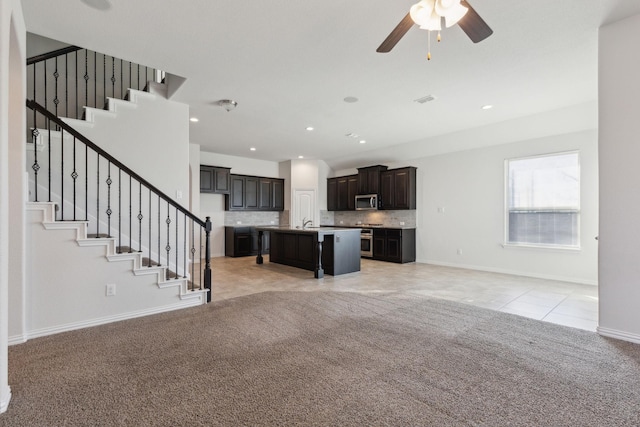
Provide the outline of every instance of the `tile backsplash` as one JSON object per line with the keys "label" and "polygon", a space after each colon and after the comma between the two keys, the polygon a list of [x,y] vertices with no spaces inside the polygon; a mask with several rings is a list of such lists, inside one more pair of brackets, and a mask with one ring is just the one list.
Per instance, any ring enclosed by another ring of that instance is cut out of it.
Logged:
{"label": "tile backsplash", "polygon": [[[224,218],[224,226],[247,225],[282,225],[281,219],[284,215],[284,212],[270,212],[260,211],[256,212],[244,211],[225,211]],[[288,212],[287,210],[286,217],[288,221]]]}
{"label": "tile backsplash", "polygon": [[387,227],[416,227],[416,210],[383,210],[379,211],[320,211],[321,225],[347,225],[370,224],[382,224]]}

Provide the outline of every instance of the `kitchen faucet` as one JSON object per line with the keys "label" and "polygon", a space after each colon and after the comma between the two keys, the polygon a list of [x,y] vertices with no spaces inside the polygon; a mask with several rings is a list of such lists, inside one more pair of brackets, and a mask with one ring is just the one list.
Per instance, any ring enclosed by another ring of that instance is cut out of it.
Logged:
{"label": "kitchen faucet", "polygon": [[303,217],[303,223],[302,228],[304,229],[308,226],[306,225],[312,224],[312,220],[311,219],[307,220],[306,217]]}

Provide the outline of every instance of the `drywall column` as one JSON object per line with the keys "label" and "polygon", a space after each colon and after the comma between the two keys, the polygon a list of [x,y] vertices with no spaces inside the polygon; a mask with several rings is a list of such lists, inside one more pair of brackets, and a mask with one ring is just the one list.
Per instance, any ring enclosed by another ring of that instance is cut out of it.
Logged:
{"label": "drywall column", "polygon": [[599,38],[599,173],[600,177],[599,276],[599,334],[640,343],[640,197],[638,191],[640,176],[638,161],[640,157],[640,126],[637,121],[640,114],[640,81],[637,76],[640,72],[640,51],[635,46],[635,41],[640,39],[640,14],[600,28]]}
{"label": "drywall column", "polygon": [[[24,252],[24,237],[17,242],[11,240],[16,236],[24,236],[24,214],[20,215],[21,221],[14,225],[10,216],[12,203],[20,203],[20,213],[25,208],[20,188],[24,185],[24,174],[19,173],[15,178],[10,172],[10,167],[14,160],[10,156],[16,151],[12,148],[19,144],[24,151],[24,131],[25,127],[24,114],[26,62],[25,50],[26,46],[26,31],[19,0],[0,1],[0,413],[6,411],[12,394],[8,384],[8,311],[9,285],[11,274],[10,269],[17,267],[9,261],[9,250],[10,244],[16,243],[18,252]],[[17,276],[19,283],[13,284],[24,289],[24,268],[19,268],[22,273]],[[10,234],[9,223],[20,228],[17,232]],[[18,190],[17,201],[15,189],[11,189],[15,185]],[[14,161],[21,161],[24,165],[24,157]]]}

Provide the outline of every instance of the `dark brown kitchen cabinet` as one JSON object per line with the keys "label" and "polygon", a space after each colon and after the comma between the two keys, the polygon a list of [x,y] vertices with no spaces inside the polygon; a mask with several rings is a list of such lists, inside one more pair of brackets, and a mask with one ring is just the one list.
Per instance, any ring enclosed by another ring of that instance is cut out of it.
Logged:
{"label": "dark brown kitchen cabinet", "polygon": [[337,187],[337,178],[327,178],[327,211],[334,211],[338,210],[337,207],[338,198]]}
{"label": "dark brown kitchen cabinet", "polygon": [[[225,255],[231,257],[239,257],[257,255],[258,251],[258,231],[253,227],[244,227],[225,226]],[[269,241],[269,233],[263,233],[263,254],[269,253],[270,246]]]}
{"label": "dark brown kitchen cabinet", "polygon": [[338,211],[355,210],[355,197],[357,193],[358,185],[358,175],[347,176],[334,178],[328,178],[327,183],[327,209],[330,211]]}
{"label": "dark brown kitchen cabinet", "polygon": [[380,193],[382,209],[391,210],[399,210],[416,209],[416,167],[404,167],[402,168],[387,170],[381,173],[381,181]]}
{"label": "dark brown kitchen cabinet", "polygon": [[415,240],[415,229],[380,228],[373,230],[373,259],[391,262],[400,263],[415,262],[416,253]]}
{"label": "dark brown kitchen cabinet", "polygon": [[230,168],[218,167],[214,166],[202,165],[200,167],[200,192],[203,193],[228,194],[230,189]]}
{"label": "dark brown kitchen cabinet", "polygon": [[230,192],[226,199],[225,204],[226,210],[274,211],[282,211],[284,208],[284,180],[276,178],[272,178],[238,175],[230,175]]}
{"label": "dark brown kitchen cabinet", "polygon": [[272,202],[271,209],[273,210],[280,211],[284,210],[284,179],[271,179],[272,189]]}
{"label": "dark brown kitchen cabinet", "polygon": [[380,178],[383,171],[387,170],[387,166],[379,165],[360,168],[358,168],[357,194],[363,195],[372,194],[378,194],[380,190]]}

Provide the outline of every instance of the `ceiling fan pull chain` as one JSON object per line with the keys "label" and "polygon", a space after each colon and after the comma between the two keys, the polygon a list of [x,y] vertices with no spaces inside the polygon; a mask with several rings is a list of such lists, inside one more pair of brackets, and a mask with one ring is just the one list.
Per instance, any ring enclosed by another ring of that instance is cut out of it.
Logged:
{"label": "ceiling fan pull chain", "polygon": [[438,31],[437,42],[441,42],[441,33],[442,32]]}
{"label": "ceiling fan pull chain", "polygon": [[427,59],[430,60],[431,58],[430,46],[431,44],[431,31],[428,31],[428,50]]}

